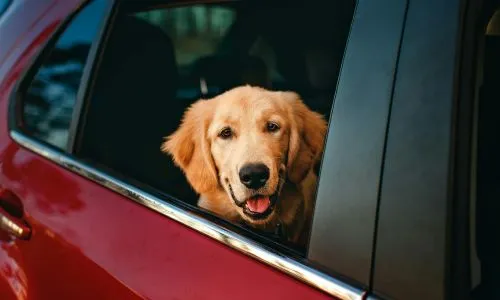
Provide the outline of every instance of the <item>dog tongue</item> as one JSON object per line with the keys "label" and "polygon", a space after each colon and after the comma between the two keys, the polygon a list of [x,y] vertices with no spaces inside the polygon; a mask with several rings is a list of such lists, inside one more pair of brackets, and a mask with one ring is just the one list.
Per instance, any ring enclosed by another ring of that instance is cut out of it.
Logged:
{"label": "dog tongue", "polygon": [[256,198],[250,199],[246,201],[246,205],[249,210],[256,213],[262,213],[266,211],[270,205],[270,201],[269,197],[260,197]]}

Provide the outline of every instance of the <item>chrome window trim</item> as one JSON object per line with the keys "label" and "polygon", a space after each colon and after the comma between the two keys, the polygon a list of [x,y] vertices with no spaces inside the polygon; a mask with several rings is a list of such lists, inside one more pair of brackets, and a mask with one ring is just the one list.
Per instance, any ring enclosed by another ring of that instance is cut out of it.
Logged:
{"label": "chrome window trim", "polygon": [[193,214],[150,194],[94,168],[64,153],[57,151],[15,129],[10,131],[11,138],[21,146],[71,171],[122,195],[142,205],[203,234],[287,274],[324,292],[340,299],[363,299],[364,292],[326,274],[316,270],[293,259],[261,245],[243,236],[230,231],[214,223]]}

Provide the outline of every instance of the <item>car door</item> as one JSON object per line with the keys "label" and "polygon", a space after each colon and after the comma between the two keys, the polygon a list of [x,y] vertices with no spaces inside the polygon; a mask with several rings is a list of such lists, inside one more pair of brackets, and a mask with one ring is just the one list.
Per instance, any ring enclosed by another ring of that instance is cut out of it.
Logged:
{"label": "car door", "polygon": [[[2,164],[1,195],[2,218],[16,222],[28,230],[29,243],[22,237],[16,239],[11,235],[4,235],[1,243],[2,279],[2,287],[0,294],[1,299],[68,298],[92,298],[98,295],[105,298],[115,296],[125,299],[136,298],[135,293],[125,287],[85,255],[85,250],[68,242],[67,237],[76,233],[70,224],[63,225],[72,212],[82,209],[84,205],[77,193],[82,187],[58,167],[17,147],[8,136],[9,131],[6,123],[2,121]],[[15,60],[13,71],[5,75],[6,80],[2,82],[4,90],[3,97],[12,92],[20,69],[34,57],[36,48],[41,47],[50,32],[54,30],[54,25],[62,20],[80,4],[76,1],[67,2],[63,5],[55,6],[48,1],[34,6],[30,14],[21,13],[22,6],[16,6],[12,16],[13,20],[8,19],[6,26],[19,22],[24,17],[28,18],[25,22],[35,27],[26,32],[18,32],[23,38],[16,41],[21,49],[16,49],[6,60],[5,64]],[[93,12],[76,21],[81,26],[84,19],[98,19],[104,16],[105,8],[102,4],[90,8]],[[84,44],[92,42],[92,31],[96,31],[99,25],[94,25],[87,34],[81,35],[81,40]],[[2,101],[2,119],[7,121],[8,101]],[[11,58],[17,54],[17,59]]]}
{"label": "car door", "polygon": [[[146,137],[160,126],[148,121],[161,106],[150,107],[146,116],[143,109],[151,99],[171,93],[181,100],[191,94],[190,81],[184,82],[182,93],[169,90],[174,78],[167,66],[180,62],[168,59],[167,41],[160,37],[141,49],[154,36],[162,33],[141,21],[145,11],[149,23],[169,15],[186,15],[182,9],[173,14],[174,2],[148,3],[96,0],[65,2],[64,6],[54,5],[40,16],[36,30],[24,32],[21,45],[0,68],[4,72],[0,90],[1,112],[4,122],[0,123],[0,215],[3,228],[0,255],[0,295],[2,299],[166,299],[239,299],[268,298],[293,299],[358,299],[370,290],[372,255],[380,172],[393,83],[406,7],[405,2],[386,0],[386,6],[363,0],[358,2],[354,13],[336,25],[340,28],[337,72],[341,68],[321,172],[309,247],[301,253],[270,238],[200,210],[188,201],[183,201],[182,183],[163,190],[164,179],[155,173],[156,165],[147,163],[156,154],[137,156],[128,156],[119,151],[122,135],[105,135],[111,128],[132,128],[128,133],[139,138]],[[233,20],[232,9],[248,9],[225,3],[218,6],[205,6],[198,2],[181,6],[195,11],[216,11],[218,31]],[[123,106],[110,105],[131,96],[135,97],[131,111],[120,123],[113,123]],[[312,5],[343,5],[348,12],[353,2],[319,2]],[[120,75],[133,76],[135,81],[111,81]],[[174,112],[174,104],[170,101],[160,112]],[[327,84],[335,87],[337,82],[334,75]],[[135,151],[144,151],[145,144],[139,143]],[[143,73],[125,73],[133,67]],[[125,57],[128,46],[135,55]],[[276,7],[265,8],[276,14]],[[131,168],[143,163],[139,171]],[[370,46],[370,56],[366,52],[367,42]],[[294,32],[283,37],[294,38]],[[116,40],[124,42],[116,48]],[[190,57],[180,55],[189,63]],[[115,33],[124,28],[123,35]],[[331,12],[323,10],[323,17]]]}

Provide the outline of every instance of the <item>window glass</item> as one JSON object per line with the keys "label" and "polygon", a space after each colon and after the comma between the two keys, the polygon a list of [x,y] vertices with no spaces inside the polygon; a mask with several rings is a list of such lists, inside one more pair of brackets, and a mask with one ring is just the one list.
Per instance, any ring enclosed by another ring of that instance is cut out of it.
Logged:
{"label": "window glass", "polygon": [[236,16],[233,9],[217,6],[195,5],[193,6],[155,10],[137,14],[137,16],[161,28],[172,39],[175,49],[175,55],[178,68],[187,67],[201,57],[214,54],[222,40],[233,23]]}
{"label": "window glass", "polygon": [[11,4],[12,0],[0,0],[0,16],[5,12],[10,4]]}
{"label": "window glass", "polygon": [[[170,200],[190,208],[202,208],[201,213],[222,218],[253,236],[301,251],[305,250],[317,184],[314,168],[319,164],[338,75],[353,11],[353,4],[351,0],[317,1],[312,6],[301,3],[280,7],[268,4],[229,2],[163,8],[157,4],[153,9],[144,4],[125,2],[121,3],[101,56],[94,84],[87,100],[84,125],[80,128],[76,154],[95,166],[106,170],[123,179],[163,195]],[[243,101],[256,103],[252,108],[244,108]],[[223,103],[215,107],[215,96]],[[191,105],[193,113],[184,115]],[[282,211],[290,212],[287,218]]]}
{"label": "window glass", "polygon": [[96,0],[83,9],[70,23],[50,51],[43,59],[42,63],[24,95],[22,105],[23,127],[30,134],[61,149],[66,149],[73,110],[82,78],[83,72],[92,43],[96,37],[107,3],[103,0]]}

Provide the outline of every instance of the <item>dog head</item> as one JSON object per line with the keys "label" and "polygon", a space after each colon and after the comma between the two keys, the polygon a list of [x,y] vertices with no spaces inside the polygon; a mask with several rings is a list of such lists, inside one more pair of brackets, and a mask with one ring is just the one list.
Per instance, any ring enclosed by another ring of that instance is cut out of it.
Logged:
{"label": "dog head", "polygon": [[250,225],[265,224],[275,217],[275,205],[279,199],[281,190],[286,179],[298,185],[321,157],[327,125],[322,116],[310,110],[301,100],[298,95],[292,92],[274,92],[255,87],[245,86],[233,89],[209,100],[199,100],[186,111],[180,126],[162,145],[162,151],[169,153],[177,165],[182,169],[193,188],[200,194],[208,194],[223,190],[227,195],[227,200],[235,211]]}

